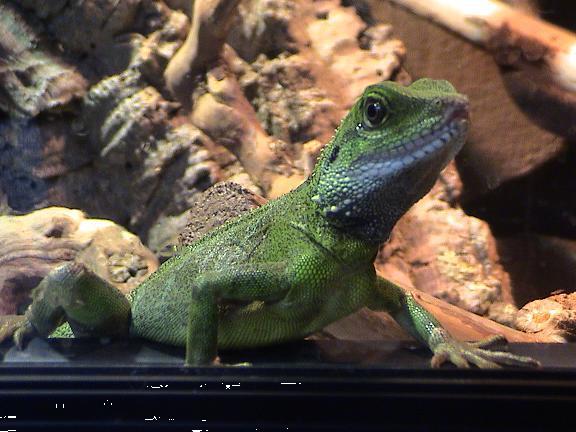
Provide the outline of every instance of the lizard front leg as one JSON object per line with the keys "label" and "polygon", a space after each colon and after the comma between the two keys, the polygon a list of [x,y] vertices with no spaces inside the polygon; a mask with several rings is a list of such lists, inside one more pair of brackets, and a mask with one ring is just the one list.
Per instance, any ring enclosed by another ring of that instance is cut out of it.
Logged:
{"label": "lizard front leg", "polygon": [[212,363],[217,356],[218,334],[218,303],[222,300],[232,300],[249,302],[254,301],[265,301],[270,302],[278,300],[289,291],[290,283],[286,271],[286,265],[282,263],[262,263],[260,264],[247,264],[223,271],[213,271],[204,273],[196,277],[192,285],[191,298],[188,313],[188,325],[186,343],[186,365],[199,365]]}
{"label": "lizard front leg", "polygon": [[418,340],[427,345],[434,354],[431,363],[432,367],[438,367],[448,360],[459,367],[467,368],[471,362],[481,368],[498,368],[500,364],[520,366],[539,366],[539,362],[529,357],[515,355],[507,352],[488,350],[488,348],[506,341],[503,336],[495,336],[476,343],[469,343],[455,340],[441,325],[436,319],[419,304],[415,300],[411,293],[378,276],[369,307],[375,310],[384,310],[389,312],[399,324]]}
{"label": "lizard front leg", "polygon": [[123,294],[114,287],[78,263],[69,263],[58,267],[51,271],[32,292],[32,302],[21,319],[17,321],[15,325],[7,326],[0,335],[2,339],[8,337],[13,334],[16,344],[21,348],[27,340],[34,336],[48,337],[63,323],[68,322],[76,336],[127,336],[130,318],[130,304]]}

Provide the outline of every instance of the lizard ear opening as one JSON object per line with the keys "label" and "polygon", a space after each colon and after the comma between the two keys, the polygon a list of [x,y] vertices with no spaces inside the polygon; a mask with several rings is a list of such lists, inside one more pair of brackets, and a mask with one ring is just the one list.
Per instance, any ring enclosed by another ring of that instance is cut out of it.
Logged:
{"label": "lizard ear opening", "polygon": [[333,163],[336,159],[338,155],[340,150],[340,146],[335,143],[334,142],[333,147],[328,158],[329,163]]}

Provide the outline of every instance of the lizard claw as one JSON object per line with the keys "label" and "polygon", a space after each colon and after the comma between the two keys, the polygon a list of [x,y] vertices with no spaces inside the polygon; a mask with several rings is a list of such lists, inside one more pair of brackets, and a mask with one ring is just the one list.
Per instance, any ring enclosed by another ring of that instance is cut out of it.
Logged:
{"label": "lizard claw", "polygon": [[473,343],[461,342],[451,339],[445,341],[440,343],[433,349],[434,355],[431,362],[431,366],[435,368],[439,367],[444,363],[448,361],[460,368],[469,368],[471,363],[482,369],[492,369],[499,368],[503,365],[526,367],[539,367],[540,363],[532,358],[501,351],[492,351],[485,348],[489,347],[493,347],[501,344],[507,340],[501,336],[495,336],[485,340]]}
{"label": "lizard claw", "polygon": [[29,321],[26,319],[22,324],[22,325],[17,328],[14,333],[13,338],[15,344],[19,350],[23,350],[32,338],[38,335],[38,333]]}

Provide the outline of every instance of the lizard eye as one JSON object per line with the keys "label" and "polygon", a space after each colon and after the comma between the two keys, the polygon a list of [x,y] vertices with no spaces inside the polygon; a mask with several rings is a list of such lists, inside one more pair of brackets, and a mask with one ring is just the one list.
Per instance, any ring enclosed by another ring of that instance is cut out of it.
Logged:
{"label": "lizard eye", "polygon": [[388,111],[387,108],[383,102],[377,99],[368,98],[365,104],[364,111],[364,117],[366,125],[370,127],[377,127],[381,125],[386,119],[388,115]]}

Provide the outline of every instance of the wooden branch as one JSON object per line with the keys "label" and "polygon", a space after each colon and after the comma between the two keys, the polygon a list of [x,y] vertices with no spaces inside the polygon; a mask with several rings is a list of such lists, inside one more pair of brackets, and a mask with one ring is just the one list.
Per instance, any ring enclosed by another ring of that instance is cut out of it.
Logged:
{"label": "wooden branch", "polygon": [[505,336],[509,342],[559,342],[549,335],[537,334],[529,334],[510,328],[488,319],[474,314],[465,310],[449,304],[428,294],[414,289],[410,289],[416,300],[439,320],[446,329],[455,337],[460,340],[477,341],[497,334]]}
{"label": "wooden branch", "polygon": [[483,45],[494,52],[497,62],[509,65],[521,60],[532,62],[542,62],[549,68],[556,82],[571,91],[576,91],[576,35],[569,31],[519,11],[498,1],[492,0],[390,0],[403,6],[417,14],[425,16],[476,43]]}
{"label": "wooden branch", "polygon": [[209,0],[193,1],[191,7],[193,11],[191,28],[184,43],[169,63],[164,73],[166,85],[172,95],[189,108],[191,94],[194,87],[193,76],[219,58],[220,52],[226,38],[237,6],[240,0]]}

